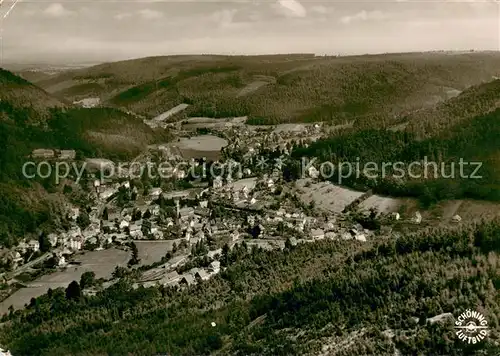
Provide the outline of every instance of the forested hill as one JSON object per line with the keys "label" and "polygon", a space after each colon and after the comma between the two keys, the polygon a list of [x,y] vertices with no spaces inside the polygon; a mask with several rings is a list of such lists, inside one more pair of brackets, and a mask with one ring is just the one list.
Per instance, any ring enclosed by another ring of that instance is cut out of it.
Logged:
{"label": "forested hill", "polygon": [[[27,310],[16,312],[4,320],[0,343],[17,355],[69,355],[123,354],[142,355],[168,354],[179,355],[322,355],[321,351],[331,355],[395,355],[398,351],[403,355],[497,355],[500,351],[500,274],[500,221],[450,231],[446,230],[386,239],[380,238],[364,244],[354,241],[325,241],[291,247],[283,251],[249,250],[244,244],[230,252],[224,253],[221,260],[228,268],[215,278],[181,291],[165,288],[131,289],[129,277],[124,277],[115,285],[93,297],[85,297],[72,293],[66,295],[63,289],[54,291],[31,302]],[[454,319],[467,309],[476,310],[484,314],[490,328],[488,339],[476,344],[465,344],[455,336]],[[438,322],[427,320],[442,313],[452,313]]]}
{"label": "forested hill", "polygon": [[356,117],[370,118],[378,122],[380,117],[393,118],[423,108],[428,108],[472,86],[487,82],[500,75],[499,54],[492,52],[479,53],[464,53],[452,55],[445,53],[415,53],[344,57],[297,55],[263,56],[172,56],[152,57],[109,63],[59,74],[39,81],[38,85],[58,97],[70,100],[77,100],[87,97],[98,97],[108,105],[149,116],[155,116],[181,103],[192,104],[185,113],[189,116],[206,117],[249,116],[251,124],[272,124],[284,122],[311,122],[320,121],[339,122]]}
{"label": "forested hill", "polygon": [[[347,129],[327,138],[318,140],[306,148],[297,149],[292,153],[296,157],[319,157],[321,161],[342,162],[355,162],[359,158],[361,162],[376,162],[380,168],[382,163],[403,162],[408,165],[412,162],[423,162],[424,158],[429,162],[437,163],[438,172],[436,176],[432,173],[417,179],[412,179],[406,174],[403,180],[392,178],[394,172],[387,170],[385,179],[365,179],[362,173],[360,178],[354,177],[344,179],[341,183],[361,189],[372,189],[376,192],[389,195],[412,196],[420,198],[428,205],[442,199],[456,199],[467,198],[500,201],[500,142],[498,138],[500,134],[500,108],[490,113],[468,118],[457,118],[455,124],[446,120],[447,130],[434,130],[422,139],[419,132],[405,131],[394,131],[383,128],[377,129]],[[459,165],[460,158],[469,164],[463,168],[466,178],[460,176]],[[473,176],[481,178],[469,179],[477,166],[476,161],[481,163],[480,170]]]}
{"label": "forested hill", "polygon": [[6,102],[16,108],[21,108],[30,109],[29,113],[33,120],[39,120],[41,116],[46,116],[50,108],[58,107],[60,108],[66,105],[59,99],[55,98],[39,87],[36,86],[24,79],[4,69],[0,68],[0,102]]}
{"label": "forested hill", "polygon": [[0,126],[0,171],[0,246],[9,246],[24,237],[50,225],[51,221],[59,219],[57,206],[63,207],[62,201],[66,199],[59,194],[63,187],[56,187],[53,180],[29,180],[22,176],[22,166],[29,157],[33,149],[41,148],[52,149],[69,149],[76,150],[78,158],[89,157],[100,157],[125,160],[134,157],[145,149],[149,144],[169,139],[168,131],[157,132],[145,125],[141,119],[113,108],[97,108],[89,109],[70,107],[52,107],[48,104],[59,102],[43,90],[10,72],[2,71],[0,75]]}
{"label": "forested hill", "polygon": [[420,137],[424,137],[434,136],[439,132],[443,131],[459,123],[460,121],[472,118],[476,116],[483,115],[495,110],[500,107],[500,80],[498,79],[485,83],[468,88],[455,97],[440,103],[433,107],[413,112],[405,118],[409,123],[407,130],[416,134]]}

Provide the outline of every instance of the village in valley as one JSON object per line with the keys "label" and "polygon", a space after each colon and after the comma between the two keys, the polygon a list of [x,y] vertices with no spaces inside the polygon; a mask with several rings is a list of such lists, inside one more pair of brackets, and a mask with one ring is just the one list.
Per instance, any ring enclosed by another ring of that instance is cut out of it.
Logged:
{"label": "village in valley", "polygon": [[[152,146],[132,162],[121,164],[109,160],[93,158],[79,162],[86,165],[84,177],[77,183],[74,177],[68,177],[62,183],[84,197],[81,205],[68,206],[65,226],[57,231],[41,232],[39,238],[30,239],[2,252],[6,262],[0,275],[2,286],[1,312],[21,308],[33,298],[59,287],[65,287],[71,282],[90,277],[93,282],[82,291],[90,295],[109,286],[125,275],[131,276],[134,288],[159,285],[181,288],[209,279],[225,269],[225,255],[237,245],[249,249],[293,249],[297,244],[322,240],[356,240],[362,243],[370,239],[397,234],[397,229],[419,225],[423,218],[417,210],[402,216],[406,208],[403,201],[377,196],[369,192],[358,192],[342,187],[322,178],[317,168],[311,166],[304,170],[301,162],[291,157],[295,147],[306,146],[333,128],[320,125],[279,125],[275,127],[246,126],[241,118],[211,121],[196,118],[165,125],[180,138],[169,143]],[[39,149],[32,154],[33,160],[76,161],[76,152]]]}

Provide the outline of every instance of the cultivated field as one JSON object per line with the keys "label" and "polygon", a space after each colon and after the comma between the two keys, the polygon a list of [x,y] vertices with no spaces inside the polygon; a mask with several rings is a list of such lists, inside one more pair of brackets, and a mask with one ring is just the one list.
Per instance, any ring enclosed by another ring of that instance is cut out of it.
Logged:
{"label": "cultivated field", "polygon": [[23,308],[25,304],[29,303],[31,298],[40,296],[46,293],[48,289],[65,288],[73,281],[79,281],[81,276],[84,272],[91,271],[95,272],[97,279],[102,278],[110,278],[112,273],[116,266],[126,266],[130,256],[129,252],[115,248],[106,250],[87,252],[81,255],[75,257],[74,261],[82,264],[78,265],[69,265],[64,269],[48,275],[45,275],[28,284],[29,288],[22,288],[1,303],[0,304],[0,314],[6,313],[11,305],[16,309]]}
{"label": "cultivated field", "polygon": [[341,213],[345,207],[364,194],[364,192],[360,192],[334,185],[329,182],[310,183],[311,179],[301,179],[296,182],[300,199],[308,205],[313,199],[317,208],[335,213]]}
{"label": "cultivated field", "polygon": [[175,240],[147,241],[134,241],[138,249],[140,261],[140,266],[146,265],[150,265],[161,260],[165,256],[167,252],[171,251],[174,243],[179,244],[181,240],[179,239]]}
{"label": "cultivated field", "polygon": [[382,214],[386,214],[398,211],[401,206],[403,202],[401,199],[397,199],[388,197],[384,197],[377,195],[373,195],[364,201],[359,205],[359,209],[363,211],[367,211],[373,208],[377,210],[377,212]]}
{"label": "cultivated field", "polygon": [[228,142],[224,139],[216,136],[210,135],[202,135],[189,138],[180,138],[178,142],[173,143],[172,146],[180,151],[181,154],[184,159],[199,158],[205,158],[214,160],[218,159],[220,155],[220,151],[223,147],[227,146]]}

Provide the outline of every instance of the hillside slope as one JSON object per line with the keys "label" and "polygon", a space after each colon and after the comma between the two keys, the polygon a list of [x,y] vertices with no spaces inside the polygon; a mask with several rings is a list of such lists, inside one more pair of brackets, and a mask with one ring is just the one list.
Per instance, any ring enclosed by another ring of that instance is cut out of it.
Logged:
{"label": "hillside slope", "polygon": [[451,55],[444,53],[418,53],[347,57],[316,57],[308,55],[228,57],[224,56],[190,56],[154,57],[105,64],[72,72],[67,72],[38,83],[48,91],[68,100],[80,99],[86,96],[98,96],[108,104],[150,116],[155,116],[183,102],[192,104],[186,115],[216,117],[249,115],[252,123],[264,123],[318,121],[340,122],[350,117],[393,117],[424,107],[430,107],[471,86],[491,80],[500,73],[499,54],[486,52]]}
{"label": "hillside slope", "polygon": [[[62,194],[63,187],[55,185],[54,177],[29,179],[23,176],[22,171],[23,164],[28,160],[32,150],[39,148],[76,150],[77,158],[84,157],[98,157],[125,160],[131,159],[143,151],[150,144],[170,139],[167,131],[155,131],[145,125],[141,119],[112,108],[101,108],[89,109],[65,107],[53,108],[47,105],[59,102],[32,84],[9,72],[3,71],[0,84],[0,93],[17,91],[21,95],[8,100],[4,99],[0,102],[0,181],[0,246],[13,244],[20,239],[35,233],[40,229],[49,228],[64,215],[60,210],[64,210],[67,200]],[[24,106],[28,102],[33,106]]]}
{"label": "hillside slope", "polygon": [[47,116],[49,108],[60,108],[65,106],[65,104],[39,87],[36,86],[24,79],[15,75],[9,71],[0,68],[0,102],[7,102],[17,108],[30,108],[39,113]]}
{"label": "hillside slope", "polygon": [[[168,288],[130,289],[130,280],[125,278],[104,292],[77,300],[66,300],[62,289],[34,300],[31,307],[8,318],[0,338],[0,342],[17,355],[58,355],[119,354],[150,355],[155,354],[196,355],[394,355],[398,350],[401,354],[494,355],[500,352],[500,332],[498,320],[500,313],[499,245],[500,228],[499,221],[454,231],[432,231],[420,235],[376,240],[362,245],[351,241],[325,241],[302,245],[283,251],[247,250],[244,244],[222,257],[228,268],[215,278],[179,292]],[[484,314],[490,328],[487,339],[475,344],[467,344],[457,338],[452,322],[466,309],[476,310]],[[434,324],[426,320],[443,313],[449,313],[453,316]]]}

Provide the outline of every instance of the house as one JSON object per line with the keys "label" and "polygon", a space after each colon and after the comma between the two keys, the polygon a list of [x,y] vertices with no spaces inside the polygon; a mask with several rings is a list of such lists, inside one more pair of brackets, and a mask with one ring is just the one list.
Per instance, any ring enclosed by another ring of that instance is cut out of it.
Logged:
{"label": "house", "polygon": [[353,238],[353,237],[350,233],[346,232],[345,231],[342,235],[342,239],[345,240],[352,240]]}
{"label": "house", "polygon": [[18,265],[23,263],[23,259],[21,255],[18,251],[11,251],[8,255],[8,257],[7,258],[11,260],[15,265]]}
{"label": "house", "polygon": [[186,176],[186,172],[184,170],[175,168],[173,171],[174,174],[177,179],[184,179]]}
{"label": "house", "polygon": [[168,273],[164,275],[160,282],[163,285],[170,285],[180,281],[181,279],[181,275],[179,275],[175,270],[173,271]]}
{"label": "house", "polygon": [[149,193],[150,197],[154,199],[158,199],[162,192],[162,189],[160,188],[152,188]]}
{"label": "house", "polygon": [[34,240],[30,240],[28,243],[28,248],[34,252],[38,252],[40,249],[40,245],[39,241]]}
{"label": "house", "polygon": [[102,224],[102,229],[111,232],[115,230],[116,230],[115,224],[111,221],[103,221]]}
{"label": "house", "polygon": [[312,229],[311,232],[311,238],[314,240],[318,240],[323,239],[325,238],[325,234],[323,230],[321,229]]}
{"label": "house", "polygon": [[75,221],[78,217],[80,214],[80,210],[77,206],[76,208],[71,208],[69,215],[69,217],[70,219]]}
{"label": "house", "polygon": [[86,240],[87,239],[97,236],[100,232],[100,228],[99,224],[92,224],[86,228],[83,232],[83,236]]}
{"label": "house", "polygon": [[130,237],[134,239],[142,239],[144,237],[143,233],[140,229],[138,230],[134,230],[132,231],[131,229],[130,233]]}
{"label": "house", "polygon": [[99,194],[99,198],[103,200],[109,199],[111,197],[116,193],[116,189],[112,187],[110,188],[106,188],[102,190]]}
{"label": "house", "polygon": [[185,285],[189,286],[195,284],[195,278],[193,275],[189,274],[184,274],[186,275],[183,275],[179,283],[183,285]]}
{"label": "house", "polygon": [[355,237],[356,240],[364,242],[368,241],[366,239],[366,238],[365,234],[357,234]]}
{"label": "house", "polygon": [[286,213],[286,211],[282,208],[280,208],[280,209],[276,211],[276,215],[281,217],[285,215]]}
{"label": "house", "polygon": [[216,256],[221,254],[222,253],[222,249],[221,248],[211,251],[208,252],[207,255],[209,258],[215,258]]}
{"label": "house", "polygon": [[74,251],[81,250],[82,248],[83,242],[83,238],[79,237],[71,237],[68,241],[67,246],[69,249]]}
{"label": "house", "polygon": [[221,176],[217,176],[214,180],[213,183],[213,187],[214,189],[218,189],[222,187],[223,185],[223,180]]}
{"label": "house", "polygon": [[315,179],[319,177],[319,171],[314,167],[312,166],[308,168],[308,174],[311,178]]}
{"label": "house", "polygon": [[199,205],[200,207],[201,208],[207,208],[208,206],[208,201],[204,200],[206,201],[200,201]]}
{"label": "house", "polygon": [[48,159],[53,158],[55,157],[55,153],[54,150],[46,149],[36,149],[32,151],[32,157],[35,158],[43,158]]}
{"label": "house", "polygon": [[236,230],[234,230],[230,235],[231,241],[235,242],[236,241],[239,239],[240,235],[238,231]]}
{"label": "house", "polygon": [[53,258],[57,266],[62,267],[66,265],[67,263],[66,259],[63,254],[62,252],[58,252],[53,254]]}
{"label": "house", "polygon": [[216,260],[210,263],[208,267],[208,271],[213,274],[216,274],[220,272],[220,262]]}
{"label": "house", "polygon": [[203,269],[199,269],[194,275],[197,280],[199,281],[208,280],[210,278],[210,274],[208,273]]}
{"label": "house", "polygon": [[48,235],[48,238],[47,236],[49,242],[52,247],[54,247],[56,246],[58,241],[58,236],[54,233],[52,233]]}
{"label": "house", "polygon": [[61,150],[58,158],[62,160],[74,160],[76,157],[76,151],[74,150]]}
{"label": "house", "polygon": [[153,217],[154,216],[159,216],[160,214],[160,206],[157,205],[153,206],[150,210],[150,211]]}
{"label": "house", "polygon": [[136,221],[129,225],[129,232],[131,237],[136,238],[141,238],[142,236],[142,220],[138,220],[140,221]]}
{"label": "house", "polygon": [[128,227],[129,227],[130,224],[129,223],[127,220],[123,219],[120,223],[119,225],[119,229],[122,231]]}
{"label": "house", "polygon": [[194,215],[194,209],[191,207],[187,207],[185,208],[179,209],[179,218],[183,220],[187,220],[188,219]]}
{"label": "house", "polygon": [[411,220],[416,224],[420,224],[422,220],[422,216],[421,216],[420,212],[417,211],[415,214],[414,218]]}
{"label": "house", "polygon": [[336,239],[337,235],[337,233],[332,231],[330,231],[325,233],[325,238],[328,239],[332,240]]}
{"label": "house", "polygon": [[20,242],[16,248],[15,250],[20,252],[21,254],[25,254],[29,248],[29,245],[25,242]]}
{"label": "house", "polygon": [[71,237],[76,237],[81,235],[82,234],[81,229],[79,226],[74,226],[68,231],[68,235],[71,239]]}

